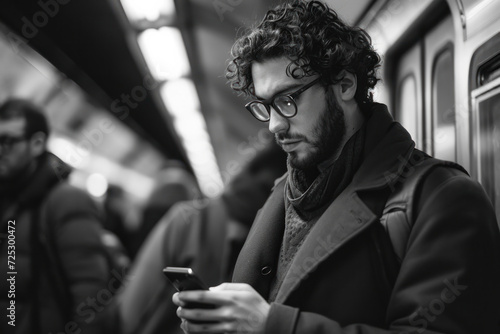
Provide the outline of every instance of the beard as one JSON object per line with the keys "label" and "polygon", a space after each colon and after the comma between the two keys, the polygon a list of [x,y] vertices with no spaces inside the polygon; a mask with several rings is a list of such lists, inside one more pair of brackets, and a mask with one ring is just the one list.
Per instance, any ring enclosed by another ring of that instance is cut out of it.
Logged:
{"label": "beard", "polygon": [[[34,163],[29,163],[29,161],[23,164],[14,168],[4,163],[0,167],[0,189],[4,188],[13,191],[17,188],[23,187],[22,184],[24,184],[32,173],[34,168]],[[22,190],[21,188],[17,190]]]}
{"label": "beard", "polygon": [[326,109],[316,123],[310,136],[289,134],[276,134],[276,140],[278,143],[282,140],[288,138],[300,138],[311,147],[309,152],[302,158],[294,151],[288,153],[288,163],[292,168],[304,170],[317,167],[317,165],[333,157],[341,148],[342,141],[346,133],[346,129],[344,113],[332,92],[326,91],[326,100],[327,104]]}

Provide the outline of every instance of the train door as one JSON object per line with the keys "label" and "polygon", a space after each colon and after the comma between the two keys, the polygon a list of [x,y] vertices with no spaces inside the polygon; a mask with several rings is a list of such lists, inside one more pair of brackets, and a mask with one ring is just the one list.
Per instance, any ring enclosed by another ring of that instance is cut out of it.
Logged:
{"label": "train door", "polygon": [[396,81],[395,104],[396,108],[395,117],[409,131],[416,143],[417,147],[438,158],[447,160],[456,161],[456,131],[454,107],[455,103],[454,88],[454,30],[451,16],[447,16],[431,30],[420,36],[414,45],[405,51],[400,58],[396,72]]}
{"label": "train door", "polygon": [[500,34],[498,34],[476,51],[472,59],[469,83],[471,92],[472,122],[471,134],[472,138],[472,167],[473,176],[480,181],[495,208],[498,220],[500,223]]}

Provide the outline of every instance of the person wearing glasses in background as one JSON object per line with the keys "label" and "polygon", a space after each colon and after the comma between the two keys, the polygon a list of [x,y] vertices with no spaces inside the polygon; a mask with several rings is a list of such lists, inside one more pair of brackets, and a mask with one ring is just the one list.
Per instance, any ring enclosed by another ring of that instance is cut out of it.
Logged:
{"label": "person wearing glasses in background", "polygon": [[56,156],[46,151],[46,145],[49,129],[46,118],[40,108],[26,100],[12,99],[0,105],[0,304],[1,313],[0,333],[32,334],[65,333],[95,334],[104,333],[106,311],[104,305],[95,304],[102,291],[109,292],[109,269],[101,238],[101,222],[96,205],[86,193],[68,184],[66,180],[70,173],[70,168]]}
{"label": "person wearing glasses in background", "polygon": [[[186,333],[352,334],[413,333],[500,333],[500,236],[493,208],[483,189],[457,164],[437,160],[416,149],[408,132],[392,118],[385,105],[373,102],[371,90],[377,84],[376,71],[381,59],[374,50],[369,36],[362,29],[346,25],[331,8],[318,1],[291,0],[269,11],[262,22],[235,42],[227,74],[233,89],[257,98],[245,106],[259,121],[268,122],[269,129],[288,156],[288,173],[279,180],[257,217],[237,261],[232,282],[204,291],[183,291],[172,296]],[[188,308],[194,302],[213,304],[215,309]]]}

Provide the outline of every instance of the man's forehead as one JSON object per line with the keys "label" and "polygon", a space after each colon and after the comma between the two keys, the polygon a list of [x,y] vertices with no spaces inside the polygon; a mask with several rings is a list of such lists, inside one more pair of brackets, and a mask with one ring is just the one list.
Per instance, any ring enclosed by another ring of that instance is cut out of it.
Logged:
{"label": "man's forehead", "polygon": [[252,78],[256,96],[265,99],[269,98],[278,93],[291,87],[303,85],[306,80],[293,78],[287,75],[287,68],[291,61],[285,57],[280,58],[275,58],[259,62],[254,62],[252,65]]}
{"label": "man's forehead", "polygon": [[17,118],[8,119],[4,119],[0,120],[0,135],[6,135],[19,136],[24,135],[25,129],[26,120],[25,119],[20,117],[15,117]]}

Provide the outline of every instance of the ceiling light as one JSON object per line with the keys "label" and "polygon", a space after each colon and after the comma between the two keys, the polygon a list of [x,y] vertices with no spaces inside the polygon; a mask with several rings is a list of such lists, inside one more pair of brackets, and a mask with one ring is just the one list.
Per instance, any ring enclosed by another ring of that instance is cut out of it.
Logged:
{"label": "ceiling light", "polygon": [[223,189],[223,182],[207,130],[205,121],[200,110],[200,104],[195,86],[191,80],[185,79],[180,79],[166,82],[161,89],[161,95],[169,112],[174,120],[173,124],[176,131],[181,139],[201,189],[204,194],[209,197],[214,197],[220,195]]}
{"label": "ceiling light", "polygon": [[175,7],[174,0],[121,0],[122,5],[130,21],[135,22],[133,21],[145,20],[153,22],[157,20],[161,17],[171,17],[175,15]]}
{"label": "ceiling light", "polygon": [[151,72],[156,79],[161,81],[166,80],[171,80],[183,77],[189,75],[190,69],[188,58],[180,31],[178,29],[170,27],[163,27],[159,29],[148,29],[142,32],[138,38],[138,42],[147,64]]}

